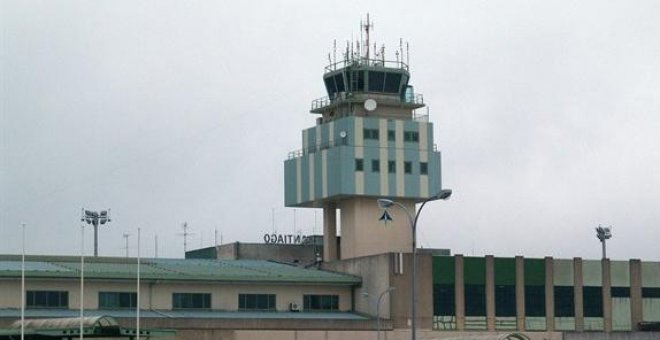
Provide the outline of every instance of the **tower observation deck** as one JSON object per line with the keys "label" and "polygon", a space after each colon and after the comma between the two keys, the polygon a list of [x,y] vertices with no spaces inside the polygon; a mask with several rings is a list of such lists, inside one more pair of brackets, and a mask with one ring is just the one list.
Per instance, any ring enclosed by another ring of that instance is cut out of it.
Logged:
{"label": "tower observation deck", "polygon": [[[426,114],[416,114],[425,105],[422,94],[415,93],[410,81],[409,64],[403,61],[403,45],[396,53],[396,60],[385,60],[384,46],[370,58],[369,33],[371,26],[368,20],[365,27],[366,42],[348,44],[342,61],[333,60],[325,67],[323,78],[327,96],[312,101],[310,112],[317,115],[316,125],[302,131],[302,149],[290,152],[285,163],[285,205],[289,207],[315,207],[324,209],[324,260],[328,261],[389,252],[406,252],[410,250],[411,238],[407,219],[403,214],[385,225],[377,220],[381,213],[375,199],[385,197],[396,199],[414,212],[415,203],[423,201],[441,190],[441,157],[433,141],[433,127]],[[340,212],[341,246],[337,249],[337,208]]]}

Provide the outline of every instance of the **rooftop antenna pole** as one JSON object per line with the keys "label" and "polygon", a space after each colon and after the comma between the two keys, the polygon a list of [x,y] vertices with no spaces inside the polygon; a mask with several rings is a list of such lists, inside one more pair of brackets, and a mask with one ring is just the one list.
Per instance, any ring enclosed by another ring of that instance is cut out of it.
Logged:
{"label": "rooftop antenna pole", "polygon": [[216,248],[218,245],[218,238],[217,240],[218,232],[216,227],[214,230],[214,244]]}
{"label": "rooftop antenna pole", "polygon": [[130,234],[128,233],[123,233],[123,236],[125,240],[125,257],[128,258],[129,256],[129,238]]}
{"label": "rooftop antenna pole", "polygon": [[188,226],[187,222],[184,222],[182,226],[184,232],[179,234],[183,236],[184,250],[184,257],[187,250],[187,238],[190,234],[188,231]]}
{"label": "rooftop antenna pole", "polygon": [[410,43],[406,42],[406,64],[408,65],[408,69],[410,67],[409,56],[409,44]]}
{"label": "rooftop antenna pole", "polygon": [[337,49],[336,38],[333,42],[333,58],[334,68],[336,71],[336,59]]}
{"label": "rooftop antenna pole", "polygon": [[137,294],[136,299],[137,297],[136,310],[136,339],[139,340],[140,338],[140,230],[139,226],[137,229]]}
{"label": "rooftop antenna pole", "polygon": [[403,45],[402,38],[400,38],[400,44],[399,48],[400,47],[399,51],[401,56],[401,61],[403,64]]}
{"label": "rooftop antenna pole", "polygon": [[363,27],[365,32],[365,36],[366,56],[365,55],[366,60],[369,60],[370,53],[369,48],[370,32],[370,28],[374,26],[370,22],[369,13],[367,13],[367,23],[361,26]]}
{"label": "rooftop antenna pole", "polygon": [[158,235],[156,234],[154,235],[155,247],[155,258],[158,258]]}
{"label": "rooftop antenna pole", "polygon": [[273,207],[271,211],[272,227],[273,233],[276,233],[275,220],[275,208]]}

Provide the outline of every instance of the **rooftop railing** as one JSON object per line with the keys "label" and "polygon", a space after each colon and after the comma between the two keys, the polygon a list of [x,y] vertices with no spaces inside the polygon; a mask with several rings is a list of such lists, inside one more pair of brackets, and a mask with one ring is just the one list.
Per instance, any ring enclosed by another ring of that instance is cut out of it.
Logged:
{"label": "rooftop railing", "polygon": [[[340,102],[352,98],[351,94],[346,94],[345,92],[341,92],[334,98],[330,98],[326,96],[312,100],[311,105],[311,111],[324,108],[328,106],[333,105]],[[417,93],[407,93],[401,101],[402,103],[423,105],[424,101],[423,94]]]}
{"label": "rooftop railing", "polygon": [[[305,149],[300,149],[289,152],[287,158],[289,160],[298,158],[308,154],[312,153],[333,147],[338,146],[348,146],[352,145],[348,143],[347,139],[343,139],[336,141],[323,143],[316,145],[311,145]],[[437,144],[433,143],[432,148],[433,152],[438,152]]]}
{"label": "rooftop railing", "polygon": [[333,63],[332,63],[325,67],[325,73],[332,72],[343,68],[350,67],[380,67],[387,68],[402,69],[408,71],[410,66],[402,61],[395,61],[380,59],[371,59],[359,58],[357,59],[347,60],[343,60]]}

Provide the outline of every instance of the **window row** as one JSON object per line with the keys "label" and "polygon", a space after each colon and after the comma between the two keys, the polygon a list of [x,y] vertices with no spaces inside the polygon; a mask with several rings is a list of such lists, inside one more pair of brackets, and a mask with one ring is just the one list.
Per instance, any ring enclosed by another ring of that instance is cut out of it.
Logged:
{"label": "window row", "polygon": [[[69,308],[68,291],[26,291],[26,307],[31,308]],[[243,311],[276,311],[276,294],[238,294],[238,310]],[[137,307],[137,294],[133,292],[99,292],[99,309],[125,309]],[[172,309],[211,309],[211,293],[172,293]],[[339,311],[339,295],[316,295],[303,295],[304,310],[317,311]]]}
{"label": "window row", "polygon": [[[362,130],[364,139],[368,139],[377,140],[379,139],[379,129],[370,129],[366,128]],[[419,142],[419,133],[415,131],[404,131],[403,138],[404,142]],[[394,130],[387,130],[387,137],[388,141],[392,142],[396,140],[395,135],[396,135]]]}
{"label": "window row", "polygon": [[[404,174],[412,174],[413,170],[413,163],[410,161],[403,161],[404,169]],[[371,162],[371,172],[380,172],[380,159],[372,159]],[[428,162],[419,162],[419,174],[424,175],[428,174]],[[358,157],[355,161],[355,171],[364,171],[364,160]],[[396,161],[387,161],[387,169],[388,173],[396,173]]]}

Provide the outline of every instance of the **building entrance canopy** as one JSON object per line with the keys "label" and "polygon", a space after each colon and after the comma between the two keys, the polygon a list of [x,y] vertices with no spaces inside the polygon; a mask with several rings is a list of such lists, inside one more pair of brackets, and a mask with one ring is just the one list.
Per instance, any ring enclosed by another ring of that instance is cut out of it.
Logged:
{"label": "building entrance canopy", "polygon": [[[80,337],[80,318],[52,318],[50,319],[35,319],[25,320],[24,325],[24,331],[25,339],[74,339]],[[114,318],[107,316],[98,316],[94,317],[83,317],[82,324],[83,337],[92,338],[125,338],[132,339],[138,336],[135,329],[120,327]],[[20,339],[21,335],[21,320],[15,322],[8,328],[4,329],[0,329],[0,340],[9,340]],[[162,330],[140,329],[140,338],[146,338],[168,336],[172,336],[177,333],[172,330]]]}

